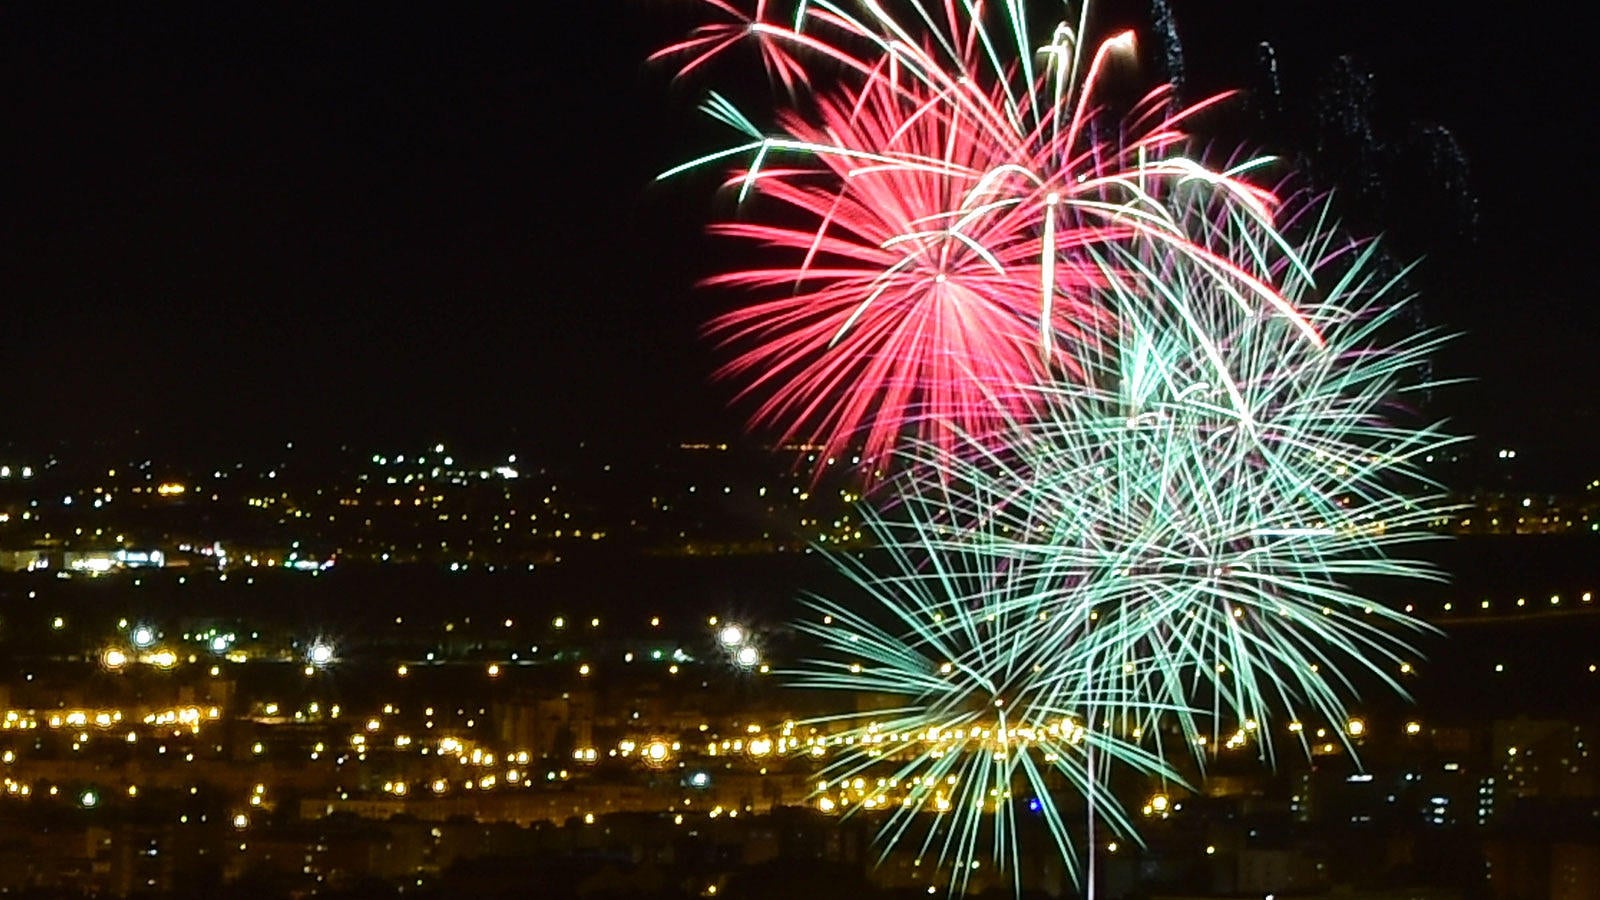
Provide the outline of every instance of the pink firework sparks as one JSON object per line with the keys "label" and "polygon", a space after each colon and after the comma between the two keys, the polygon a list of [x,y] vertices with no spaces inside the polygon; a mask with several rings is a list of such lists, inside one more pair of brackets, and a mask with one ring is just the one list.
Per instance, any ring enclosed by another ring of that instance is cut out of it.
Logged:
{"label": "pink firework sparks", "polygon": [[1171,215],[1171,197],[1200,189],[1268,223],[1277,203],[1271,192],[1185,157],[1185,120],[1221,98],[1179,108],[1164,86],[1150,93],[1120,120],[1100,112],[1096,88],[1119,56],[1132,52],[1132,34],[1119,34],[1090,48],[1081,46],[1082,25],[1061,24],[1042,50],[1026,46],[1028,25],[1017,2],[1004,3],[1004,33],[1014,36],[1010,57],[963,2],[930,8],[912,2],[903,22],[871,2],[853,14],[834,2],[802,2],[791,23],[779,22],[764,0],[748,16],[723,0],[702,0],[733,23],[706,27],[656,55],[686,59],[681,72],[697,71],[734,45],[756,40],[769,72],[798,100],[778,111],[774,133],[763,133],[719,97],[707,106],[714,116],[746,133],[751,141],[673,170],[744,156],[749,164],[733,173],[728,184],[759,198],[752,218],[713,226],[716,233],[756,243],[771,253],[773,265],[715,275],[706,283],[739,288],[755,299],[713,320],[707,330],[732,356],[718,374],[742,383],[741,396],[757,403],[751,424],[789,440],[822,445],[826,456],[848,457],[854,447],[872,468],[882,468],[907,439],[948,447],[1001,431],[1026,413],[1030,388],[1045,379],[1081,377],[1078,358],[1110,324],[1097,296],[1112,247],[1147,242],[1194,260],[1242,299],[1290,317],[1314,341],[1320,340],[1260,271],[1208,248],[1211,236],[1188,233],[1194,219]]}
{"label": "pink firework sparks", "polygon": [[697,26],[687,37],[656,52],[649,57],[651,61],[670,58],[680,59],[679,78],[689,75],[732,48],[752,41],[757,45],[769,75],[781,83],[792,96],[808,83],[806,69],[785,49],[785,29],[775,29],[770,19],[768,0],[757,0],[753,12],[747,13],[725,0],[701,0],[718,16],[718,20]]}

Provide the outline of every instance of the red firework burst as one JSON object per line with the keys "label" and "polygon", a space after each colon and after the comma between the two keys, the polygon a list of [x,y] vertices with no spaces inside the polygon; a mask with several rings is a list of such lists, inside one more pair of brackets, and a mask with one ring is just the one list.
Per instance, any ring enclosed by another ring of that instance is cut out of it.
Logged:
{"label": "red firework burst", "polygon": [[[751,136],[752,142],[689,165],[748,154],[753,162],[732,174],[729,184],[762,200],[748,219],[712,226],[715,233],[755,243],[771,253],[772,265],[714,275],[705,283],[742,289],[756,299],[711,321],[707,331],[732,355],[718,375],[741,382],[740,396],[756,403],[752,424],[785,440],[822,445],[825,457],[847,457],[857,448],[871,471],[884,466],[903,440],[926,441],[942,447],[1000,432],[1026,413],[1030,388],[1042,379],[1081,376],[1078,358],[1110,324],[1097,298],[1111,246],[1148,240],[1198,261],[1239,293],[1294,315],[1264,276],[1207,249],[1207,237],[1188,234],[1169,210],[1168,196],[1196,185],[1267,220],[1275,203],[1272,193],[1183,157],[1185,119],[1221,98],[1179,108],[1163,86],[1116,120],[1097,109],[1096,87],[1113,57],[1133,47],[1127,32],[1100,43],[1083,60],[1077,31],[1061,25],[1036,66],[1027,47],[1013,60],[1002,59],[980,16],[968,16],[949,2],[931,11],[913,2],[915,31],[872,3],[856,18],[831,3],[804,3],[792,24],[778,23],[763,0],[748,16],[723,0],[702,0],[733,21],[703,28],[657,56],[689,56],[682,71],[694,71],[737,44],[754,39],[769,71],[792,97],[803,88],[808,94],[778,111],[776,133],[763,135],[719,97],[712,111]],[[829,83],[807,71],[807,60],[832,74]],[[1026,22],[1007,19],[1023,42]]]}

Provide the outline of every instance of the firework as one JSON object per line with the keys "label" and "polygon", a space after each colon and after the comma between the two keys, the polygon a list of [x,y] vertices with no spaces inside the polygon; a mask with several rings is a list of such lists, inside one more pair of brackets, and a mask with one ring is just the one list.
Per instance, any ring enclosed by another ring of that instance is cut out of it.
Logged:
{"label": "firework", "polygon": [[1116,771],[1169,781],[1220,744],[1252,744],[1271,762],[1273,725],[1308,718],[1343,723],[1359,672],[1395,688],[1417,621],[1366,599],[1357,579],[1433,577],[1402,549],[1446,509],[1416,462],[1451,442],[1437,427],[1410,425],[1409,400],[1432,386],[1422,372],[1442,338],[1405,329],[1397,280],[1378,275],[1375,244],[1350,243],[1317,204],[1297,204],[1287,222],[1277,193],[1246,180],[1262,159],[1212,167],[1190,156],[1189,121],[1220,97],[1183,107],[1162,86],[1118,113],[1106,85],[1133,42],[1127,33],[1091,42],[1084,9],[1037,44],[1022,0],[847,5],[811,0],[787,9],[703,0],[718,19],[662,53],[691,75],[751,43],[784,96],[768,130],[717,94],[703,108],[745,140],[670,171],[735,164],[727,185],[751,205],[718,233],[762,246],[775,262],[710,278],[756,297],[708,326],[731,355],[722,372],[757,401],[754,423],[842,458],[858,444],[869,469],[901,469],[889,512],[863,515],[880,549],[865,557],[833,556],[853,588],[845,598],[811,599],[821,653],[801,666],[799,684],[887,696],[887,708],[831,720],[837,751],[823,777],[823,801],[848,810],[885,810],[882,846],[934,857],[959,892],[983,858],[1018,876],[1021,833],[1042,830],[1075,874],[1081,849],[1066,814],[1081,801],[1090,847],[1097,827],[1133,837],[1130,818],[1107,786]]}
{"label": "firework", "polygon": [[[854,589],[847,603],[811,596],[812,617],[798,627],[818,640],[823,654],[793,676],[795,685],[875,694],[889,703],[868,713],[844,715],[811,723],[831,731],[836,754],[822,772],[821,804],[827,809],[889,810],[880,833],[882,851],[910,850],[934,879],[944,874],[952,891],[963,892],[981,863],[999,866],[1020,890],[1021,835],[1041,832],[1075,879],[1080,855],[1069,815],[1080,801],[1095,807],[1113,834],[1134,835],[1127,812],[1105,786],[1111,762],[1146,777],[1181,780],[1159,755],[1139,745],[1139,726],[1129,722],[1154,723],[1167,710],[1118,686],[1104,686],[1093,670],[1101,661],[1084,610],[1061,610],[1057,591],[1019,566],[1005,566],[972,542],[954,548],[945,536],[947,516],[941,506],[908,497],[893,521],[868,511],[865,524],[883,549],[870,565],[843,553],[834,558]],[[1115,708],[1123,720],[1107,723],[1096,712]],[[1085,640],[1052,640],[1061,631]]]}
{"label": "firework", "polygon": [[[1307,715],[1342,723],[1356,670],[1402,691],[1396,676],[1410,650],[1402,635],[1423,625],[1352,590],[1352,579],[1438,577],[1427,565],[1398,554],[1448,511],[1442,490],[1420,471],[1420,461],[1454,442],[1434,426],[1409,426],[1407,408],[1429,387],[1421,375],[1443,336],[1407,330],[1397,279],[1379,280],[1375,244],[1351,245],[1326,221],[1316,221],[1302,249],[1318,282],[1280,266],[1277,281],[1328,342],[1320,348],[1300,340],[1292,324],[1232,302],[1174,257],[1123,251],[1105,267],[1120,332],[1106,342],[1086,381],[1040,388],[1040,414],[1019,429],[1005,451],[971,465],[956,459],[946,476],[960,491],[941,490],[951,518],[982,519],[991,552],[1064,587],[1059,602],[1095,612],[1102,671],[1118,690],[1183,709],[1202,699],[1210,714],[1179,716],[1185,734],[1214,739],[1219,728]],[[1237,219],[1218,230],[1237,247],[1261,247],[1249,224]],[[1271,741],[1260,741],[1260,752],[1270,760]]]}
{"label": "firework", "polygon": [[[1003,767],[985,735],[1022,722],[1091,721],[1100,756],[1041,746],[1115,832],[1128,833],[1128,818],[1102,787],[1107,762],[1170,779],[1179,753],[1203,771],[1209,751],[1252,744],[1267,763],[1274,759],[1273,727],[1306,719],[1343,724],[1361,672],[1402,693],[1410,635],[1427,626],[1352,589],[1352,579],[1436,577],[1429,567],[1401,553],[1449,508],[1417,463],[1453,441],[1435,427],[1406,425],[1408,399],[1430,386],[1419,373],[1442,337],[1405,330],[1397,282],[1376,276],[1376,247],[1348,242],[1311,206],[1293,265],[1246,218],[1225,213],[1212,221],[1215,237],[1268,272],[1327,342],[1320,347],[1305,341],[1294,323],[1237,302],[1189,258],[1152,247],[1116,248],[1100,265],[1116,326],[1084,360],[1084,378],[1035,388],[1035,406],[999,449],[974,441],[971,453],[950,455],[934,444],[918,444],[896,497],[894,524],[868,517],[892,564],[878,571],[846,556],[837,559],[864,596],[821,606],[833,624],[814,629],[829,650],[808,682],[905,696],[906,707],[881,714],[900,778],[934,765],[964,774],[950,809],[985,809],[994,819],[990,846],[977,848],[978,818],[954,818],[942,850],[953,855],[957,873],[979,848],[1001,865],[1015,865],[1015,809],[998,797],[1044,793],[1024,751]],[[881,765],[866,740],[839,764]],[[1065,824],[1047,819],[1058,846],[1068,853]],[[1218,208],[1204,198],[1188,214],[1215,218]],[[904,825],[892,821],[882,836],[892,845]],[[948,741],[950,727],[966,727],[965,741]],[[1005,701],[994,710],[983,708],[982,697]]]}
{"label": "firework", "polygon": [[780,104],[772,131],[764,131],[725,98],[714,94],[703,108],[746,140],[665,173],[739,161],[727,184],[753,203],[748,217],[713,230],[767,248],[775,264],[716,275],[708,283],[745,290],[757,299],[712,321],[707,330],[731,356],[719,373],[741,383],[741,395],[756,402],[752,424],[826,449],[824,459],[858,445],[872,469],[909,437],[952,450],[962,436],[993,435],[1028,410],[1028,385],[1083,375],[1082,359],[1114,325],[1096,301],[1106,278],[1095,258],[1122,244],[1151,243],[1195,262],[1199,271],[1254,308],[1272,308],[1296,321],[1312,345],[1320,338],[1268,282],[1187,229],[1207,223],[1174,215],[1169,199],[1177,186],[1198,187],[1265,226],[1277,205],[1273,194],[1243,178],[1262,159],[1219,170],[1188,157],[1187,121],[1222,97],[1180,107],[1164,85],[1113,116],[1101,82],[1134,51],[1131,32],[1089,42],[1086,11],[1055,26],[1037,47],[1025,4],[906,3],[893,14],[877,3],[862,3],[858,13],[826,0],[805,1],[783,16],[764,0],[748,13],[721,0],[703,0],[718,19],[657,56],[681,61],[681,74],[696,73],[730,50],[751,42],[791,100]]}

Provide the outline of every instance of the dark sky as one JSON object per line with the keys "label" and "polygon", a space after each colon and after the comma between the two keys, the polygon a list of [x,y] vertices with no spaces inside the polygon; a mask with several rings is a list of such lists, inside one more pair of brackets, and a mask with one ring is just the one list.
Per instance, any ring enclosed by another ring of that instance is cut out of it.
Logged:
{"label": "dark sky", "polygon": [[[694,279],[715,270],[718,248],[697,235],[718,204],[703,180],[657,186],[651,177],[708,140],[692,109],[697,86],[675,86],[641,59],[691,20],[666,0],[474,4],[7,4],[0,8],[0,223],[0,379],[6,398],[0,442],[119,436],[138,429],[165,442],[220,448],[292,437],[364,442],[470,434],[527,439],[639,441],[726,426],[725,391],[705,384],[710,359],[694,328],[727,298],[691,291]],[[1400,143],[1417,122],[1436,121],[1455,131],[1468,161],[1480,219],[1471,244],[1406,217],[1405,252],[1429,254],[1422,276],[1430,322],[1467,333],[1444,368],[1481,379],[1450,401],[1491,446],[1511,439],[1557,489],[1598,474],[1594,336],[1599,322],[1588,281],[1597,190],[1591,155],[1593,68],[1570,21],[1428,0],[1276,3],[1174,0],[1192,83],[1209,88],[1250,80],[1258,40],[1275,43],[1291,112],[1311,110],[1335,58],[1350,53],[1372,74],[1379,136]],[[1109,4],[1107,18],[1138,19],[1148,11],[1133,0]]]}

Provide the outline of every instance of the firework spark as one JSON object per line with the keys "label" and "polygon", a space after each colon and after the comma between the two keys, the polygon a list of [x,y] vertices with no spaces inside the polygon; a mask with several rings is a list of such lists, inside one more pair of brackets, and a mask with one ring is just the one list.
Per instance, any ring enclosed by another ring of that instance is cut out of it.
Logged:
{"label": "firework spark", "polygon": [[1195,261],[1222,289],[1297,322],[1310,344],[1321,338],[1261,275],[1207,249],[1209,238],[1186,230],[1205,221],[1174,216],[1169,199],[1178,186],[1199,186],[1266,226],[1278,201],[1243,177],[1263,160],[1218,170],[1187,156],[1189,120],[1223,97],[1180,107],[1165,84],[1114,116],[1102,82],[1135,50],[1131,32],[1089,42],[1086,7],[1036,47],[1025,4],[1011,0],[986,13],[976,3],[904,4],[898,16],[871,2],[854,12],[827,0],[804,2],[782,17],[764,0],[748,14],[722,0],[703,0],[720,20],[657,55],[682,61],[680,74],[695,73],[735,47],[754,40],[768,69],[797,101],[780,105],[773,132],[763,131],[726,99],[714,94],[703,109],[747,138],[743,143],[678,166],[664,175],[740,159],[727,184],[757,201],[750,218],[714,227],[716,232],[766,247],[774,265],[716,275],[708,283],[743,289],[758,298],[712,321],[707,330],[732,356],[719,373],[742,383],[741,396],[757,401],[752,423],[790,439],[823,445],[833,457],[858,444],[870,470],[910,437],[953,449],[959,435],[991,434],[1026,412],[1029,384],[1083,376],[1081,359],[1113,325],[1095,300],[1105,282],[1095,258],[1124,243],[1150,243]]}
{"label": "firework spark", "polygon": [[[1124,254],[1107,267],[1120,333],[1107,341],[1087,381],[1040,388],[1041,414],[1018,430],[1007,450],[973,465],[957,460],[944,478],[964,487],[944,494],[950,514],[983,518],[988,532],[1010,535],[991,546],[1004,559],[1043,570],[1037,577],[1075,587],[1061,602],[1094,607],[1104,638],[1102,671],[1134,678],[1118,688],[1181,708],[1201,694],[1212,704],[1211,716],[1184,718],[1185,732],[1214,735],[1223,724],[1307,715],[1343,722],[1354,670],[1365,671],[1400,691],[1395,675],[1410,650],[1398,634],[1424,626],[1348,587],[1353,578],[1438,578],[1426,564],[1396,555],[1448,511],[1443,491],[1420,471],[1419,461],[1455,442],[1435,426],[1408,426],[1406,408],[1430,387],[1421,374],[1444,337],[1405,329],[1406,298],[1397,297],[1398,280],[1378,275],[1376,244],[1351,245],[1327,222],[1314,222],[1303,250],[1322,286],[1283,268],[1278,282],[1328,340],[1322,349],[1301,342],[1290,326],[1223,298],[1179,260]],[[1156,671],[1130,669],[1124,654],[1160,661]],[[1252,246],[1249,224],[1234,220],[1236,245]]]}
{"label": "firework spark", "polygon": [[[1058,592],[1019,566],[996,565],[995,557],[972,542],[954,549],[944,535],[945,510],[909,496],[895,522],[869,512],[865,521],[884,550],[871,566],[842,553],[834,559],[856,590],[847,603],[812,596],[813,617],[798,627],[818,640],[824,652],[795,677],[796,685],[867,693],[893,700],[886,708],[814,722],[832,731],[839,751],[822,773],[823,785],[867,782],[878,787],[825,800],[854,811],[889,808],[881,833],[883,853],[907,849],[948,875],[952,891],[964,892],[980,862],[997,866],[1020,889],[1020,835],[1041,831],[1076,879],[1078,837],[1068,818],[1081,801],[1094,805],[1113,834],[1134,837],[1133,823],[1106,783],[1112,762],[1149,778],[1182,781],[1159,755],[1139,745],[1140,730],[1168,711],[1117,686],[1103,686],[1092,670],[1101,662],[1085,610],[1061,609]],[[1097,711],[1115,709],[1122,718],[1106,722]],[[885,786],[901,790],[898,798],[885,798]],[[1055,640],[1062,632],[1085,640]]]}
{"label": "firework spark", "polygon": [[[1274,761],[1273,725],[1309,719],[1343,724],[1360,673],[1401,692],[1409,636],[1427,626],[1353,589],[1353,579],[1437,577],[1428,566],[1401,553],[1449,508],[1418,462],[1454,442],[1434,426],[1408,426],[1407,401],[1429,386],[1419,374],[1443,337],[1406,330],[1398,284],[1375,273],[1376,246],[1345,241],[1315,205],[1308,211],[1296,259],[1310,261],[1309,277],[1276,252],[1247,217],[1223,213],[1215,233],[1265,268],[1326,339],[1324,348],[1305,342],[1293,324],[1237,302],[1188,257],[1136,248],[1103,260],[1107,300],[1118,325],[1084,361],[1085,378],[1036,388],[1036,407],[999,449],[975,442],[970,454],[947,455],[936,444],[920,444],[896,495],[898,524],[874,528],[894,564],[879,574],[841,558],[872,610],[888,613],[896,627],[878,625],[843,602],[824,607],[839,632],[818,631],[834,655],[814,666],[822,682],[908,697],[882,728],[916,738],[896,746],[904,774],[929,764],[918,741],[974,721],[999,730],[1005,720],[980,713],[983,697],[1002,701],[1029,723],[1075,716],[1101,724],[1106,759],[1169,778],[1179,753],[1201,771],[1225,732]],[[939,771],[979,767],[953,808],[972,808],[1013,782],[1036,785],[1023,763],[990,770],[991,749],[968,726],[966,746],[940,746]],[[1129,825],[1119,806],[1096,793],[1103,781],[1091,766],[1072,780],[1120,832]],[[955,819],[944,851],[971,854],[977,819]],[[990,856],[1003,865],[1015,863],[1006,828],[995,823]],[[849,653],[875,664],[847,681],[838,674]],[[1050,747],[1064,768],[1087,765],[1086,754],[1064,755]],[[998,822],[1017,814],[996,799],[989,810]],[[1190,214],[1216,216],[1215,204],[1202,199]]]}

